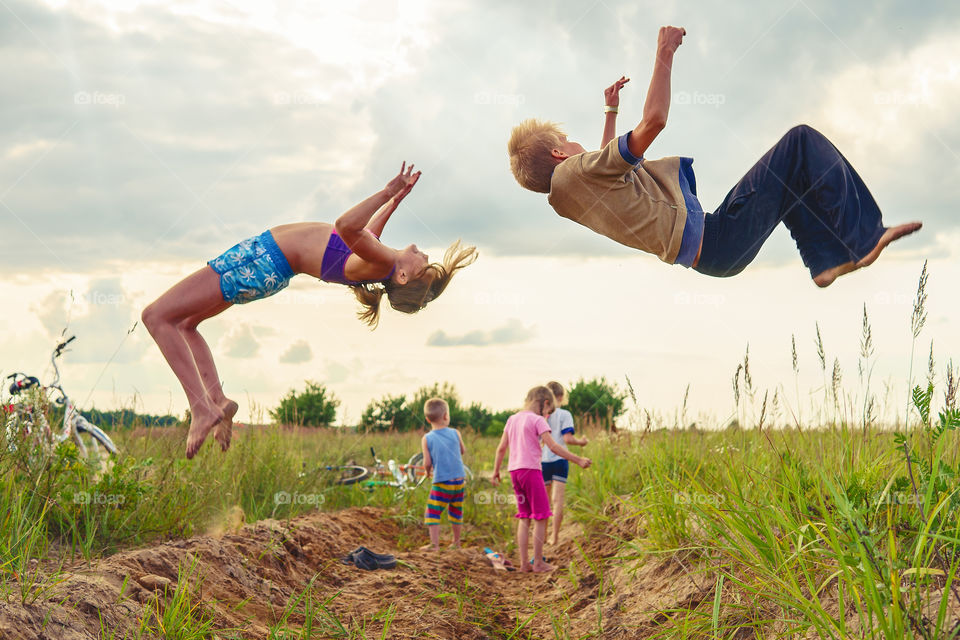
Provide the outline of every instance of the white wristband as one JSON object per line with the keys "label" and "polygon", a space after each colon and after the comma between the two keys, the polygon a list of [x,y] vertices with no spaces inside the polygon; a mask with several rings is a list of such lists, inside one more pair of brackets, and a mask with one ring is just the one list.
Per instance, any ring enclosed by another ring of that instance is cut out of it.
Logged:
{"label": "white wristband", "polygon": [[617,106],[613,106],[605,105],[604,110],[605,113],[612,113],[617,114],[618,112],[618,108]]}

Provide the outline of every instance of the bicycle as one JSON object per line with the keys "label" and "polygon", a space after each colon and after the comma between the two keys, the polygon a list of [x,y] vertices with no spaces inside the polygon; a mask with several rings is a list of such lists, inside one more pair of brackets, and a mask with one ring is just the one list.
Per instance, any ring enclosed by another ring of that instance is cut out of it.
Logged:
{"label": "bicycle", "polygon": [[[424,469],[424,475],[426,470],[423,466],[423,455],[421,451],[411,456],[408,462],[408,466],[411,467]],[[470,483],[474,478],[474,474],[467,465],[464,465],[464,471],[465,481]]]}
{"label": "bicycle", "polygon": [[[423,464],[423,453],[419,452],[411,456],[407,464],[402,465],[393,460],[388,460],[386,466],[376,456],[375,450],[371,446],[371,453],[376,462],[376,466],[371,471],[378,475],[391,476],[394,480],[386,481],[370,481],[364,482],[364,486],[388,486],[398,488],[401,492],[417,489],[428,477],[426,468]],[[473,478],[473,472],[464,464],[464,471],[465,481],[470,482]]]}
{"label": "bicycle", "polygon": [[[30,400],[6,404],[3,408],[6,414],[6,435],[9,448],[14,451],[19,440],[27,441],[32,438],[36,440],[44,454],[49,455],[58,444],[73,439],[82,458],[104,465],[105,461],[100,452],[101,445],[106,451],[108,458],[117,455],[118,448],[107,434],[80,414],[74,403],[64,390],[60,381],[61,376],[57,361],[76,336],[72,336],[54,348],[51,360],[55,375],[54,380],[49,385],[43,386],[37,377],[17,372],[6,377],[12,381],[8,389],[11,396],[18,396],[31,391],[36,395]],[[63,406],[64,412],[61,431],[54,434],[47,419],[48,395],[53,390],[60,394],[51,402]]]}
{"label": "bicycle", "polygon": [[391,459],[385,464],[377,456],[375,450],[372,446],[370,451],[376,465],[369,469],[371,475],[378,477],[384,477],[390,479],[380,480],[376,479],[363,481],[363,486],[367,488],[381,487],[390,487],[398,489],[400,493],[417,489],[423,482],[427,475],[425,467],[411,464],[402,465]]}
{"label": "bicycle", "polygon": [[[365,467],[357,465],[341,465],[337,466],[323,466],[318,469],[328,472],[340,472],[340,476],[333,481],[332,484],[341,485],[352,485],[364,480],[370,476],[370,470]],[[305,470],[298,475],[301,479],[307,475]],[[307,463],[302,463],[305,469]]]}

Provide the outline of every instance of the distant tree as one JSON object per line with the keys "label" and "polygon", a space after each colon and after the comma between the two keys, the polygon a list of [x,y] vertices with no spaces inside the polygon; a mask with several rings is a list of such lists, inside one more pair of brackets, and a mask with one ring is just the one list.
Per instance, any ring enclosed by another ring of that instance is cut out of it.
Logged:
{"label": "distant tree", "polygon": [[484,433],[493,421],[493,414],[484,406],[477,402],[473,402],[466,410],[466,426],[470,427],[474,430],[480,433]]}
{"label": "distant tree", "polygon": [[607,428],[612,427],[616,418],[623,414],[625,410],[625,401],[627,394],[612,383],[607,382],[604,376],[587,381],[581,379],[570,387],[567,392],[568,401],[566,407],[577,419],[589,419],[602,424]]}
{"label": "distant tree", "polygon": [[470,415],[468,410],[462,407],[460,398],[454,386],[448,382],[443,382],[420,388],[411,400],[410,407],[418,426],[426,426],[427,422],[423,412],[423,407],[426,401],[434,396],[444,399],[449,406],[450,420],[450,425],[457,428],[468,426]]}
{"label": "distant tree", "polygon": [[361,418],[361,428],[373,431],[384,431],[392,429],[399,431],[405,431],[429,428],[423,410],[424,402],[433,397],[440,397],[446,401],[450,410],[451,426],[461,429],[469,428],[486,435],[498,436],[502,433],[506,419],[515,411],[491,412],[488,408],[477,402],[464,406],[454,386],[447,382],[421,387],[408,401],[406,395],[392,396],[388,395],[369,404],[364,411]]}
{"label": "distant tree", "polygon": [[481,433],[486,436],[497,437],[502,435],[506,422],[510,416],[517,412],[515,410],[504,410],[491,414],[490,422],[482,429]]}
{"label": "distant tree", "polygon": [[[140,414],[130,409],[103,411],[93,408],[89,410],[81,411],[81,415],[94,424],[105,430],[113,430],[137,427],[166,427],[181,424],[181,419],[172,415],[164,415]],[[62,423],[64,408],[59,405],[53,405],[47,419],[53,424],[58,424]],[[185,422],[189,425],[189,419]]]}
{"label": "distant tree", "polygon": [[337,408],[341,402],[335,396],[320,384],[313,381],[306,381],[306,388],[304,392],[298,394],[293,388],[282,399],[279,407],[270,413],[274,420],[281,424],[293,424],[305,426],[328,426],[334,422]]}
{"label": "distant tree", "polygon": [[393,396],[388,395],[377,401],[371,402],[364,411],[361,417],[361,428],[371,431],[387,431],[393,429],[400,431],[408,431],[416,428],[418,424],[411,407],[407,403],[405,395]]}

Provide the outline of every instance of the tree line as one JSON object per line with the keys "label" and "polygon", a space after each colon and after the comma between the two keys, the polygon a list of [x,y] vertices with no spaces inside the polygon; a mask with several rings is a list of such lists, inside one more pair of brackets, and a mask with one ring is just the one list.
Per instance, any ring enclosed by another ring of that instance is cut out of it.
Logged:
{"label": "tree line", "polygon": [[[409,431],[424,428],[427,424],[423,411],[424,402],[431,397],[441,397],[448,403],[450,409],[451,427],[468,428],[484,435],[496,436],[501,434],[508,417],[517,411],[519,407],[495,411],[477,402],[465,404],[454,386],[449,381],[422,387],[412,394],[386,395],[369,403],[362,413],[359,428],[366,431]],[[567,386],[567,403],[564,407],[571,412],[578,423],[587,420],[614,429],[616,419],[624,413],[627,394],[616,385],[602,377],[589,380],[581,379]],[[303,392],[292,389],[282,398],[279,406],[269,413],[277,423],[305,426],[329,426],[335,422],[340,401],[331,391],[315,381],[306,381]]]}

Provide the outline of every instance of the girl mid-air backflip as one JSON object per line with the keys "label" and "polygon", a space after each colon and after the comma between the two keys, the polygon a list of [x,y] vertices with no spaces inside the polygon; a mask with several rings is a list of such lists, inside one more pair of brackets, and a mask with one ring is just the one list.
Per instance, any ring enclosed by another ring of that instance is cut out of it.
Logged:
{"label": "girl mid-air backflip", "polygon": [[239,405],[224,395],[209,346],[196,329],[200,322],[217,315],[233,305],[271,296],[286,286],[295,274],[306,273],[327,282],[349,285],[364,308],[358,316],[369,325],[377,326],[381,296],[386,295],[391,307],[405,313],[416,313],[443,292],[455,272],[471,264],[476,257],[475,247],[461,247],[459,241],[448,247],[442,264],[432,262],[414,245],[395,250],[381,243],[379,237],[390,216],[419,179],[420,174],[404,163],[399,174],[380,190],[341,215],[335,223],[307,222],[281,225],[243,241],[169,289],[142,312],[142,320],[183,387],[189,403],[191,418],[186,450],[187,458],[192,458],[215,426],[215,437],[224,451],[229,447],[233,419]]}

